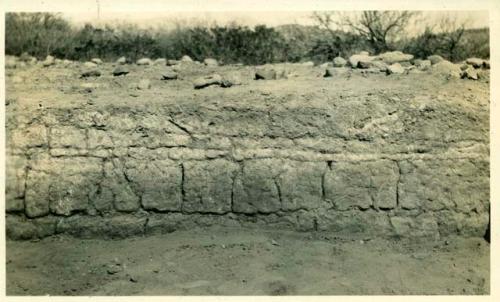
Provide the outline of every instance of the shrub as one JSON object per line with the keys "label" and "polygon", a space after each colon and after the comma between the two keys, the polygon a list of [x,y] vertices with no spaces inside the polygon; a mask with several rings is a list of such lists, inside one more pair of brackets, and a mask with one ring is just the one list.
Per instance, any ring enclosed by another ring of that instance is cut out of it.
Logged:
{"label": "shrub", "polygon": [[[166,30],[162,27],[145,29],[131,24],[120,24],[98,27],[88,24],[78,28],[73,26],[59,14],[43,13],[6,13],[6,54],[18,56],[26,52],[41,59],[49,54],[74,60],[87,60],[94,57],[112,61],[122,56],[135,60],[144,57],[179,58],[185,54],[200,61],[210,56],[226,63],[259,64],[288,61],[293,62],[312,60],[319,62],[329,61],[338,56],[348,57],[352,54],[364,50],[375,52],[372,43],[363,36],[355,33],[336,30],[329,30],[315,26],[287,25],[274,28],[260,25],[254,27],[242,26],[235,23],[223,26],[215,25],[199,25],[192,27],[178,25],[173,29]],[[468,57],[476,56],[485,58],[489,57],[489,29],[462,30],[462,32],[452,31],[437,34],[428,29],[418,37],[399,41],[396,48],[423,58],[433,54],[438,54],[451,60],[462,60]]]}
{"label": "shrub", "polygon": [[430,29],[426,29],[424,33],[415,38],[408,41],[402,48],[406,52],[413,54],[419,58],[425,58],[430,55],[437,54],[451,61],[461,61],[471,57],[489,58],[490,54],[489,47],[489,29],[485,28],[481,29],[474,29],[464,30],[462,33],[454,31],[447,33],[433,33]]}
{"label": "shrub", "polygon": [[7,13],[5,17],[5,30],[6,34],[5,47],[6,54],[19,55],[26,51],[34,56],[41,58],[51,54],[55,54],[63,57],[71,46],[71,39],[73,36],[73,31],[69,23],[63,19],[58,14],[44,13]]}

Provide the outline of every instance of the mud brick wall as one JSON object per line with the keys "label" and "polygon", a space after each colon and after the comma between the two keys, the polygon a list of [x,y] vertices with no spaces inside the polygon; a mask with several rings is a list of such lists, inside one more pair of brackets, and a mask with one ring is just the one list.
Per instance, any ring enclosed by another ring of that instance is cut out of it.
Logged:
{"label": "mud brick wall", "polygon": [[36,112],[12,111],[7,112],[7,149],[6,216],[8,237],[16,239],[24,239],[64,233],[85,237],[121,237],[213,225],[281,228],[305,231],[319,230],[347,236],[391,236],[437,238],[453,234],[465,236],[484,236],[489,220],[489,185],[488,112],[471,114],[449,106],[429,103],[424,106],[410,106],[371,97],[364,101],[345,99],[334,106],[302,106],[290,104],[271,106],[229,104],[215,108],[188,101],[182,107],[159,103],[146,106],[104,106],[100,108],[46,108]]}

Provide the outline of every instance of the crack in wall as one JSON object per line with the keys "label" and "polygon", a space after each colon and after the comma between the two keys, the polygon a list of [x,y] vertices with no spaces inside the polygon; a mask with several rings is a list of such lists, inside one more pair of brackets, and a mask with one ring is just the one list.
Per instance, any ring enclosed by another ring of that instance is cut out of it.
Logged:
{"label": "crack in wall", "polygon": [[168,120],[168,121],[182,131],[188,135],[194,140],[196,139],[190,131],[184,126],[178,123],[171,117]]}
{"label": "crack in wall", "polygon": [[185,168],[184,163],[182,163],[180,164],[181,172],[181,209],[183,210],[187,201],[186,197],[185,184]]}
{"label": "crack in wall", "polygon": [[400,202],[399,189],[401,181],[402,170],[401,169],[400,162],[398,161],[394,161],[398,169],[398,178],[396,184],[396,208],[400,209]]}
{"label": "crack in wall", "polygon": [[279,202],[280,204],[280,208],[283,209],[283,202],[282,193],[279,181],[278,179],[273,179],[275,185],[277,190]]}

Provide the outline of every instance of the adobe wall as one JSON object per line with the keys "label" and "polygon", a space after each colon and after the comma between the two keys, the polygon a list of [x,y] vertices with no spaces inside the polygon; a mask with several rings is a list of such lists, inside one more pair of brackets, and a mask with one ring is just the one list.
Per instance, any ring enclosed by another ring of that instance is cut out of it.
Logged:
{"label": "adobe wall", "polygon": [[280,103],[256,102],[218,104],[213,106],[196,101],[186,101],[180,106],[158,102],[141,106],[109,105],[99,107],[47,108],[34,112],[20,110],[7,112],[7,151],[6,218],[8,238],[25,239],[62,233],[85,237],[121,237],[213,225],[279,228],[307,231],[326,231],[341,235],[423,237],[436,238],[453,234],[465,236],[484,236],[489,221],[489,165],[488,112],[469,112],[437,102],[409,103],[383,95],[367,95],[360,97],[345,97],[341,102],[301,104],[290,101]]}

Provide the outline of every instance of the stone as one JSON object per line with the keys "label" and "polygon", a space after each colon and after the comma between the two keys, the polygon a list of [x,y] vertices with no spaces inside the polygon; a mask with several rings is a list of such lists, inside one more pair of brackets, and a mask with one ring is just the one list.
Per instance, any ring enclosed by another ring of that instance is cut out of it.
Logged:
{"label": "stone", "polygon": [[388,66],[387,65],[387,64],[382,61],[378,60],[368,60],[364,61],[359,61],[358,63],[358,67],[360,68],[373,70],[374,73],[378,73],[382,71],[383,72],[387,71]]}
{"label": "stone", "polygon": [[477,70],[478,77],[479,79],[483,79],[487,82],[491,81],[490,80],[490,74],[489,70],[483,70],[479,69],[481,70]]}
{"label": "stone", "polygon": [[129,281],[135,283],[139,282],[138,281],[138,280],[137,276],[132,275],[130,276],[129,277]]}
{"label": "stone", "polygon": [[[89,203],[88,197],[93,188],[96,187],[102,176],[102,167],[101,160],[96,158],[78,157],[62,157],[39,162],[33,169],[43,172],[51,176],[44,181],[48,184],[48,198],[50,201],[50,210],[53,214],[68,216],[76,212],[87,211]],[[30,185],[28,182],[28,189]]]}
{"label": "stone", "polygon": [[340,57],[335,57],[333,60],[333,66],[336,67],[344,67],[347,63],[347,62],[344,58]]}
{"label": "stone", "polygon": [[421,74],[425,71],[423,71],[417,68],[410,68],[406,69],[407,73],[410,74]]}
{"label": "stone", "polygon": [[7,212],[11,212],[24,211],[24,201],[26,181],[27,167],[27,162],[26,157],[22,156],[10,155],[7,154],[5,163],[6,165],[5,197],[5,208]]}
{"label": "stone", "polygon": [[155,160],[147,162],[137,161],[130,164],[125,171],[126,178],[130,181],[133,188],[141,197],[142,205],[145,210],[169,211],[177,211],[181,210],[182,200],[182,189],[183,173],[181,167],[176,162],[168,160]]}
{"label": "stone", "polygon": [[118,211],[123,212],[133,212],[140,208],[140,198],[131,187],[133,186],[125,176],[125,171],[126,169],[122,161],[118,159],[113,159],[104,162],[104,178],[99,185],[100,189],[97,193],[92,196],[94,203],[98,202],[101,208],[106,209],[112,206]]}
{"label": "stone", "polygon": [[323,69],[330,68],[334,66],[332,62],[327,62],[325,63],[324,63],[320,65],[318,66]]}
{"label": "stone", "polygon": [[408,62],[413,59],[414,56],[410,54],[404,54],[403,52],[399,51],[389,51],[391,52],[386,52],[379,55],[375,57],[379,60],[381,60],[385,63],[389,65],[396,64],[394,63]]}
{"label": "stone", "polygon": [[26,187],[25,200],[25,212],[26,216],[31,218],[44,216],[49,214],[49,182],[47,181],[48,177],[47,173],[42,172],[33,170],[28,170],[27,173]]}
{"label": "stone", "polygon": [[327,168],[326,162],[309,162],[285,161],[281,169],[281,173],[277,179],[281,195],[282,209],[292,211],[300,209],[306,209],[308,210],[317,208],[323,205],[322,199],[323,189],[322,185],[323,181],[323,176]]}
{"label": "stone", "polygon": [[123,65],[127,63],[127,61],[126,57],[123,56],[121,57],[118,59],[117,58],[116,64],[118,64]]}
{"label": "stone", "polygon": [[184,182],[185,200],[183,204],[182,210],[190,213],[194,212],[223,214],[231,211],[233,181],[235,174],[239,169],[238,165],[229,161],[221,159],[210,160],[212,161],[190,162],[184,163]]}
{"label": "stone", "polygon": [[88,149],[107,148],[113,148],[114,145],[108,132],[109,131],[100,130],[93,128],[89,129],[87,133],[88,139]]}
{"label": "stone", "polygon": [[161,76],[162,76],[161,80],[174,80],[178,79],[178,74],[175,72],[170,70],[166,70],[168,71],[163,72]]}
{"label": "stone", "polygon": [[168,61],[167,59],[166,65],[168,66],[172,66],[177,65],[181,62],[178,60],[174,60],[170,59]]}
{"label": "stone", "polygon": [[413,161],[403,161],[399,163],[401,174],[398,189],[398,193],[400,205],[403,209],[421,209],[429,211],[437,211],[454,209],[461,212],[482,211],[487,207],[489,198],[489,172],[488,163],[480,161],[466,160],[417,160]]}
{"label": "stone", "polygon": [[146,90],[151,88],[151,84],[149,80],[147,79],[141,79],[137,85],[136,88],[140,90]]}
{"label": "stone", "polygon": [[48,55],[42,63],[42,66],[47,67],[51,66],[55,64],[55,58],[52,56]]}
{"label": "stone", "polygon": [[396,216],[390,218],[391,224],[393,227],[396,234],[400,236],[405,236],[410,235],[413,227],[412,218],[408,217],[400,217]]}
{"label": "stone", "polygon": [[35,124],[23,129],[16,129],[12,130],[10,137],[12,142],[12,147],[17,148],[26,149],[24,148],[41,147],[47,146],[48,140],[47,128],[42,125]]}
{"label": "stone", "polygon": [[443,60],[438,63],[432,65],[432,72],[435,74],[449,78],[457,78],[457,79],[461,77],[461,70],[459,65],[451,63],[451,62]]}
{"label": "stone", "polygon": [[[19,61],[25,62],[27,63],[31,61],[33,57],[28,54],[27,52],[23,52],[19,57]],[[7,55],[6,58],[7,60]]]}
{"label": "stone", "polygon": [[432,56],[428,56],[427,59],[428,60],[430,61],[432,65],[434,65],[441,62],[445,61],[446,60],[442,57],[438,55],[430,55]]}
{"label": "stone", "polygon": [[97,67],[97,64],[93,62],[86,62],[84,63],[83,64],[84,68],[93,69]]}
{"label": "stone", "polygon": [[362,56],[369,56],[370,55],[368,51],[360,51],[358,54]]}
{"label": "stone", "polygon": [[436,216],[439,232],[442,236],[459,235],[463,228],[466,217],[466,214],[458,212],[451,210],[441,210]]}
{"label": "stone", "polygon": [[287,79],[292,77],[296,77],[298,75],[294,73],[290,73],[283,69],[277,69],[276,72],[276,79]]}
{"label": "stone", "polygon": [[274,69],[264,68],[260,68],[255,71],[255,80],[273,80],[277,79],[277,73]]}
{"label": "stone", "polygon": [[430,60],[425,60],[417,59],[415,60],[414,61],[414,65],[420,70],[428,70],[431,66],[432,64]]}
{"label": "stone", "polygon": [[5,59],[5,68],[8,69],[13,69],[17,67],[17,58],[13,56],[6,56]]}
{"label": "stone", "polygon": [[440,238],[437,220],[431,213],[424,213],[414,217],[406,217],[394,216],[390,218],[390,222],[396,236],[400,237],[413,238],[427,238],[432,240],[436,240]]}
{"label": "stone", "polygon": [[339,211],[331,209],[323,211],[319,211],[316,220],[317,226],[317,230],[322,231],[326,231],[337,236],[346,237],[350,239],[355,238],[365,238],[369,236],[386,237],[392,234],[391,226],[387,214],[381,211],[371,211],[373,210],[359,211],[355,210],[351,211]]}
{"label": "stone", "polygon": [[[368,55],[360,54],[356,54],[349,57],[349,63],[352,68],[358,68],[361,66],[367,66],[363,68],[368,68],[369,64],[373,59],[375,57],[371,57]],[[360,63],[361,61],[361,65]]]}
{"label": "stone", "polygon": [[470,67],[471,66],[465,63],[466,62],[462,62],[458,64],[460,65],[460,68],[462,71],[463,71]]}
{"label": "stone", "polygon": [[233,86],[234,84],[231,80],[225,79],[223,79],[220,84],[221,87],[224,88],[228,88]]}
{"label": "stone", "polygon": [[48,151],[52,157],[67,157],[82,156],[86,156],[88,153],[86,149],[82,149],[64,148],[52,148]]}
{"label": "stone", "polygon": [[120,66],[115,67],[112,72],[113,76],[120,76],[128,74],[129,72],[128,68],[124,67],[126,66],[118,65]]}
{"label": "stone", "polygon": [[302,66],[307,67],[314,67],[314,62],[310,61],[305,62],[301,63]]}
{"label": "stone", "polygon": [[101,59],[97,58],[92,58],[91,61],[92,62],[98,65],[103,64],[103,61]]}
{"label": "stone", "polygon": [[12,240],[27,240],[32,239],[43,238],[55,234],[56,228],[57,218],[49,216],[35,219],[28,219],[24,217],[20,216],[10,215],[6,215],[6,233],[8,238]]}
{"label": "stone", "polygon": [[395,63],[387,67],[387,69],[386,73],[389,74],[402,74],[406,71],[405,70],[399,63]]}
{"label": "stone", "polygon": [[81,72],[81,76],[82,78],[93,77],[97,77],[101,76],[101,72],[97,69],[88,69]]}
{"label": "stone", "polygon": [[62,65],[65,66],[70,66],[73,62],[70,60],[65,59],[62,61]]}
{"label": "stone", "polygon": [[315,231],[317,228],[317,216],[315,212],[314,211],[304,210],[299,210],[297,211],[296,220],[296,224],[295,226],[298,231]]}
{"label": "stone", "polygon": [[184,57],[183,55],[180,61],[182,62],[189,63],[194,61],[188,56],[188,55],[184,55]]}
{"label": "stone", "polygon": [[462,222],[462,226],[459,233],[460,235],[468,237],[479,237],[484,238],[487,229],[490,221],[490,216],[488,212],[482,212],[480,213],[470,213],[469,215],[465,215]]}
{"label": "stone", "polygon": [[272,213],[281,209],[280,191],[276,177],[281,173],[282,162],[278,160],[268,159],[260,159],[258,160],[250,160],[244,162],[242,171],[236,177],[234,185],[233,212],[250,214],[257,213]]}
{"label": "stone", "polygon": [[367,209],[371,207],[382,209],[391,209],[396,207],[397,199],[398,168],[395,163],[390,161],[381,160],[374,162],[340,162],[332,164],[331,169],[325,173],[324,184],[325,198],[333,203],[338,210],[342,211],[354,208]]}
{"label": "stone", "polygon": [[347,74],[349,71],[347,68],[343,67],[330,67],[332,68],[327,68],[325,71],[324,77],[335,77],[335,76]]}
{"label": "stone", "polygon": [[479,68],[483,67],[484,63],[484,60],[479,58],[468,58],[467,60],[466,58],[466,63],[473,66],[475,68]]}
{"label": "stone", "polygon": [[90,93],[94,91],[96,89],[100,87],[100,84],[98,83],[88,82],[90,83],[82,83],[78,86],[80,87],[82,92]]}
{"label": "stone", "polygon": [[462,72],[462,76],[461,77],[463,78],[475,80],[478,80],[478,73],[475,69],[475,68],[470,66]]}
{"label": "stone", "polygon": [[156,59],[153,63],[154,65],[158,65],[162,66],[166,65],[167,61],[165,58],[160,58]]}
{"label": "stone", "polygon": [[483,67],[486,69],[490,69],[490,61],[488,60],[484,60],[483,63]]}
{"label": "stone", "polygon": [[137,216],[124,214],[110,217],[88,216],[76,215],[59,220],[56,226],[56,233],[65,233],[76,237],[83,238],[126,238],[132,236],[143,235],[147,217],[143,216]]}
{"label": "stone", "polygon": [[138,60],[137,60],[136,64],[139,65],[152,65],[152,63],[151,59],[147,58],[142,58]]}
{"label": "stone", "polygon": [[111,264],[108,264],[107,269],[107,273],[111,275],[113,275],[122,271],[123,271],[123,267],[119,264],[115,263]]}
{"label": "stone", "polygon": [[219,65],[218,61],[215,59],[211,58],[208,58],[204,59],[203,63],[207,66],[209,66],[214,67]]}
{"label": "stone", "polygon": [[213,85],[219,85],[221,84],[223,79],[222,78],[220,75],[216,74],[213,74],[211,75],[195,79],[194,83],[193,84],[195,89],[199,89],[207,87]]}
{"label": "stone", "polygon": [[187,220],[186,214],[178,213],[164,213],[158,214],[154,213],[149,215],[147,223],[145,227],[145,233],[149,235],[154,234],[164,234],[171,233],[182,228],[181,224]]}
{"label": "stone", "polygon": [[61,126],[57,127],[53,127],[50,132],[50,148],[67,148],[86,149],[86,139],[87,141],[85,130],[76,128],[71,126]]}

